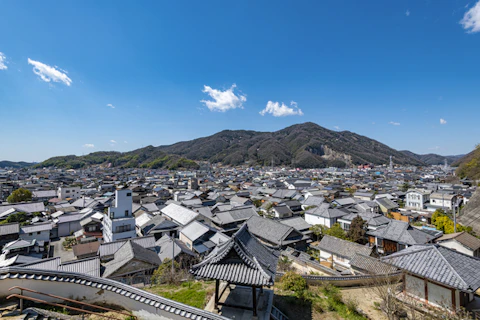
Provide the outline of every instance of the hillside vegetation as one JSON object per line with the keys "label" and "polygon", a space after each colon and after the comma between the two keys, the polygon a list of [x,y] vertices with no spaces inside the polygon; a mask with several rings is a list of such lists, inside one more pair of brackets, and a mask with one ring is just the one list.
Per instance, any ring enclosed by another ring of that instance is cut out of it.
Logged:
{"label": "hillside vegetation", "polygon": [[370,138],[347,131],[340,132],[329,130],[311,122],[297,124],[275,132],[262,132],[242,130],[225,130],[210,136],[189,141],[179,142],[172,145],[155,147],[151,146],[124,153],[116,152],[96,152],[83,156],[64,156],[51,158],[37,165],[37,167],[50,167],[79,168],[92,165],[108,164],[119,167],[132,167],[176,169],[181,168],[195,169],[199,165],[194,161],[208,161],[212,163],[220,163],[224,165],[263,165],[288,166],[304,168],[343,167],[367,163],[380,164],[388,164],[391,155],[395,164],[423,166],[432,161],[438,164],[439,156],[443,162],[444,157],[436,155],[426,155],[428,159],[407,151],[398,151]]}
{"label": "hillside vegetation", "polygon": [[239,130],[234,131],[226,130],[211,136],[174,144],[169,146],[161,146],[160,149],[170,154],[177,154],[193,160],[207,160],[211,162],[218,162],[228,165],[238,165],[248,161],[253,164],[270,165],[272,161],[276,165],[288,165],[306,168],[334,166],[340,167],[365,163],[384,164],[388,163],[390,155],[394,156],[395,163],[402,164],[423,165],[424,163],[389,147],[375,140],[347,131],[338,132],[326,129],[314,123],[309,122],[301,124],[297,124],[275,132],[262,132]]}
{"label": "hillside vegetation", "polygon": [[464,157],[457,161],[452,164],[454,166],[458,166],[456,173],[460,178],[476,179],[474,180],[480,179],[480,145],[477,145],[475,149]]}
{"label": "hillside vegetation", "polygon": [[170,155],[152,146],[147,147],[124,153],[118,152],[96,152],[83,156],[77,156],[73,155],[54,157],[36,165],[36,167],[54,167],[76,169],[96,165],[103,165],[110,164],[115,167],[130,168],[168,169],[174,170],[182,168],[187,169],[196,169],[200,166],[196,162],[177,155]]}

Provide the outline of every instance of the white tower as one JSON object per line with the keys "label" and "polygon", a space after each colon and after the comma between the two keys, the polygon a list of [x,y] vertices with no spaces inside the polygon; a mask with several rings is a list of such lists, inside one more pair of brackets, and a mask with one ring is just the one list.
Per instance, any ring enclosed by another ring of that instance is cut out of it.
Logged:
{"label": "white tower", "polygon": [[393,165],[392,156],[388,157],[390,158],[389,170],[392,171],[393,171]]}
{"label": "white tower", "polygon": [[132,213],[132,190],[115,190],[115,207],[108,207],[108,211],[103,220],[103,236],[104,242],[110,242],[123,239],[127,239],[136,237],[135,222],[135,218]]}

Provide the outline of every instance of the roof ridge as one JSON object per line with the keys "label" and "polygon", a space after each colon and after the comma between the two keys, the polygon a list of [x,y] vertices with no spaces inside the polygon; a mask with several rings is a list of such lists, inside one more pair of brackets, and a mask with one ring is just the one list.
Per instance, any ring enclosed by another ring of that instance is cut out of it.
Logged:
{"label": "roof ridge", "polygon": [[470,288],[470,287],[466,282],[456,271],[453,267],[438,249],[438,245],[433,245],[434,250],[440,255],[442,260],[446,263],[448,267],[461,281],[465,286],[465,287]]}

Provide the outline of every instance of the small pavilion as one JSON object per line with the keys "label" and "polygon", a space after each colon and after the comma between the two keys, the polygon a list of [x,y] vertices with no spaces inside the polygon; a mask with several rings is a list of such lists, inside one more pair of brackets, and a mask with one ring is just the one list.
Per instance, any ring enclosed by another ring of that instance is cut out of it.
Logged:
{"label": "small pavilion", "polygon": [[[232,237],[232,238],[216,247],[202,262],[193,266],[190,271],[194,275],[198,278],[211,279],[216,281],[214,301],[217,311],[219,304],[224,306],[236,308],[244,308],[253,311],[253,316],[257,317],[257,288],[262,292],[264,286],[268,287],[273,286],[275,277],[278,260],[280,253],[265,246],[249,232],[248,227],[245,223]],[[227,286],[231,284],[250,287],[252,288],[252,308],[247,308],[218,302],[225,291],[224,289],[220,294],[220,281],[227,281]]]}

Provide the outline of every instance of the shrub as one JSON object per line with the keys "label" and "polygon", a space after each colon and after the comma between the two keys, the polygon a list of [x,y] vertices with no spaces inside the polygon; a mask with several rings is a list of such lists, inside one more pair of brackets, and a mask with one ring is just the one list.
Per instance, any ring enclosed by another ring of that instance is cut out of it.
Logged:
{"label": "shrub", "polygon": [[304,296],[304,292],[307,288],[307,284],[305,279],[300,275],[296,273],[290,271],[283,275],[281,279],[282,286],[284,290],[293,291],[297,296],[302,297]]}

